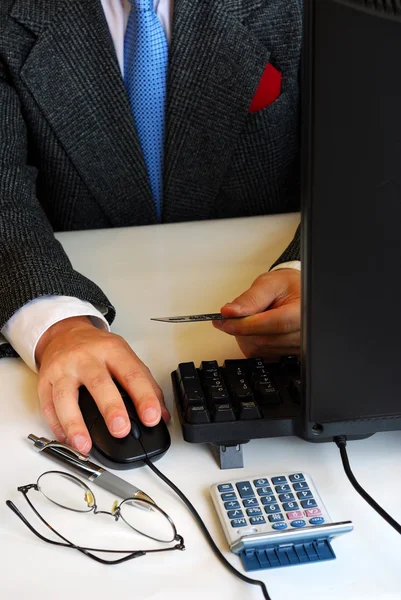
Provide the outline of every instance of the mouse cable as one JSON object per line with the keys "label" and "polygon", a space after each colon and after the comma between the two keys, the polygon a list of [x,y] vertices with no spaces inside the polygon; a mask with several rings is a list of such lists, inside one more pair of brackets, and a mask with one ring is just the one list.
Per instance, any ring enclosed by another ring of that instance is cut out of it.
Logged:
{"label": "mouse cable", "polygon": [[347,442],[346,436],[337,436],[333,438],[340,451],[341,457],[345,472],[350,482],[355,489],[370,506],[390,525],[401,535],[401,525],[390,516],[361,486],[357,481],[351,470],[346,448]]}
{"label": "mouse cable", "polygon": [[234,568],[221,552],[215,543],[202,519],[196,509],[179,488],[160,471],[149,459],[145,459],[144,461],[147,466],[172,489],[182,500],[192,514],[197,522],[212,550],[217,557],[228,570],[243,581],[250,584],[260,586],[265,600],[271,600],[264,582],[249,578]]}

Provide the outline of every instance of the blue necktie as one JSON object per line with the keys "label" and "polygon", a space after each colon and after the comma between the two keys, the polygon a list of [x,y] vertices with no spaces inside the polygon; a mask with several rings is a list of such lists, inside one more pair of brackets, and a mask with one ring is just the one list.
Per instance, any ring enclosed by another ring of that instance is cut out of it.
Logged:
{"label": "blue necktie", "polygon": [[155,203],[158,219],[161,220],[163,183],[164,126],[168,56],[168,46],[166,37],[160,21],[153,8],[153,0],[131,0],[132,6],[128,21],[124,45],[124,80],[149,176],[151,188]]}

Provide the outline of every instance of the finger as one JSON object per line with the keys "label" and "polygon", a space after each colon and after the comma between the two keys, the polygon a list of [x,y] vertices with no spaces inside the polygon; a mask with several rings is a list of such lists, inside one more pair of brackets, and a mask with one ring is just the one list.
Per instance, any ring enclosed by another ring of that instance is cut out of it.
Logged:
{"label": "finger", "polygon": [[108,366],[110,368],[117,379],[133,400],[138,415],[141,421],[147,426],[154,426],[159,422],[162,414],[161,403],[163,400],[163,395],[161,390],[151,375],[147,368],[130,349],[124,355],[124,360],[117,360]]}
{"label": "finger", "polygon": [[225,317],[247,315],[252,315],[263,311],[274,301],[278,294],[277,287],[277,278],[266,275],[257,278],[250,288],[236,298],[230,303],[228,303],[221,308],[221,312]]}
{"label": "finger", "polygon": [[88,374],[85,368],[85,377],[82,382],[87,388],[96,403],[108,429],[113,436],[117,438],[125,437],[131,429],[131,422],[126,408],[124,402],[118,389],[112,378],[111,374],[107,368],[102,364],[92,368]]}
{"label": "finger", "polygon": [[262,357],[272,359],[279,359],[283,356],[290,355],[300,355],[300,333],[296,332],[288,335],[272,336],[267,337],[263,336],[247,337],[249,336],[237,336],[236,339],[241,350],[246,357]]}
{"label": "finger", "polygon": [[300,329],[300,308],[299,303],[290,303],[277,308],[268,310],[264,312],[241,319],[230,319],[218,322],[213,322],[214,326],[222,331],[231,335],[250,336],[266,335],[270,336],[279,335],[283,335],[301,330]]}
{"label": "finger", "polygon": [[47,422],[55,437],[58,441],[64,443],[66,440],[66,436],[58,418],[53,402],[52,391],[52,385],[47,381],[43,383],[40,382],[38,388],[38,392],[41,409],[46,421]]}
{"label": "finger", "polygon": [[91,439],[78,405],[78,385],[76,381],[70,377],[62,377],[53,382],[52,390],[52,398],[57,417],[67,438],[74,447],[81,452],[85,453],[89,452],[91,445]]}

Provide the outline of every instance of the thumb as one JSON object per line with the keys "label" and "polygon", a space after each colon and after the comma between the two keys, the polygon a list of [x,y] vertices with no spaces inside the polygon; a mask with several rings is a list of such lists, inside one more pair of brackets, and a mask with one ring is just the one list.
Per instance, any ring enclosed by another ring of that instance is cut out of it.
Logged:
{"label": "thumb", "polygon": [[269,275],[258,277],[250,288],[231,302],[226,304],[221,309],[222,316],[229,317],[253,315],[265,311],[277,297],[277,290],[273,279],[269,279]]}

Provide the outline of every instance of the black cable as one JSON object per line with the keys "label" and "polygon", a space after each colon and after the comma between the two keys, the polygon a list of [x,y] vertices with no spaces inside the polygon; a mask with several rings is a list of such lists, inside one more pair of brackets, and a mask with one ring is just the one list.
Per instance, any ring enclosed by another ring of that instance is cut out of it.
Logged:
{"label": "black cable", "polygon": [[166,484],[172,488],[174,492],[178,495],[187,507],[194,517],[207,540],[213,552],[226,568],[227,568],[235,575],[245,582],[254,585],[260,585],[265,600],[271,600],[264,582],[249,578],[236,570],[220,551],[210,534],[200,516],[192,504],[175,484],[171,481],[157,468],[147,459],[143,460],[159,478],[160,477]]}
{"label": "black cable", "polygon": [[350,466],[346,449],[347,441],[345,436],[334,436],[334,441],[339,448],[345,472],[350,482],[355,489],[370,506],[390,525],[401,535],[401,525],[397,522],[366,492],[357,481],[352,472]]}

